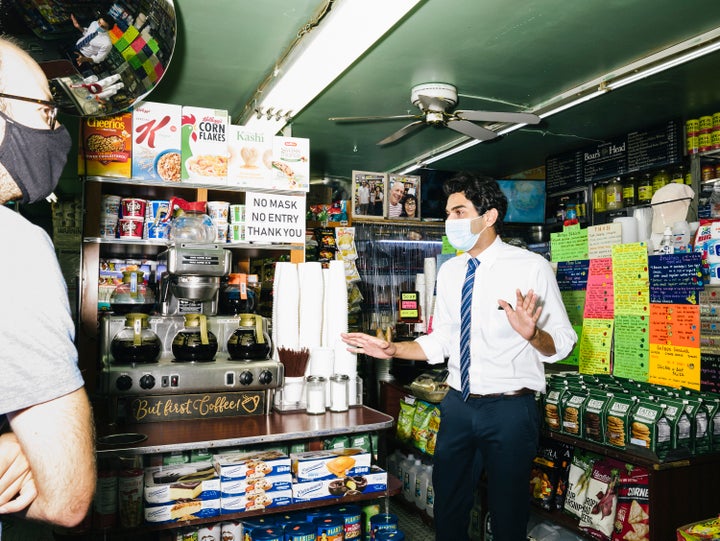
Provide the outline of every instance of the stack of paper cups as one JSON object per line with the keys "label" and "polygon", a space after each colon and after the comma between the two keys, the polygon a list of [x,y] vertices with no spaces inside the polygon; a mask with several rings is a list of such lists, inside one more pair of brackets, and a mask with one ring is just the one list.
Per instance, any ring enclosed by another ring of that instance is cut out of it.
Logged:
{"label": "stack of paper cups", "polygon": [[614,223],[621,223],[621,238],[623,244],[638,242],[638,220],[634,217],[618,217],[613,220]]}
{"label": "stack of paper cups", "polygon": [[232,243],[245,242],[245,205],[241,204],[231,204],[229,208],[229,219],[230,217],[228,236],[228,241]]}

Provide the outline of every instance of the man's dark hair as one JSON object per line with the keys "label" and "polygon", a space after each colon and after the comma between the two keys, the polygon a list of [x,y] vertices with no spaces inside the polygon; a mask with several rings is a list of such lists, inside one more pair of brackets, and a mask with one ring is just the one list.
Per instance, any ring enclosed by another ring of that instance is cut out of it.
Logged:
{"label": "man's dark hair", "polygon": [[115,26],[116,22],[115,18],[109,14],[106,14],[101,17],[108,25],[110,30],[111,29]]}
{"label": "man's dark hair", "polygon": [[465,197],[472,202],[479,215],[483,214],[494,207],[498,211],[498,216],[494,226],[496,234],[501,235],[503,231],[504,219],[507,209],[508,203],[506,197],[495,180],[489,177],[469,172],[460,172],[444,182],[443,189],[446,196],[456,193],[464,193]]}

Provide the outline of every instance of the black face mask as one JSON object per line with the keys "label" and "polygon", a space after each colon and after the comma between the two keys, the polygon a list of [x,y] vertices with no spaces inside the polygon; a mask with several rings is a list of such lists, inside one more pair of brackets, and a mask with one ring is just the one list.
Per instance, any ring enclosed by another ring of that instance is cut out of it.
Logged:
{"label": "black face mask", "polygon": [[42,200],[51,194],[56,186],[67,160],[67,156],[71,146],[71,138],[65,126],[53,130],[31,128],[15,122],[0,110],[0,116],[6,121],[4,138],[0,146],[0,161],[23,193],[22,203],[32,203]]}

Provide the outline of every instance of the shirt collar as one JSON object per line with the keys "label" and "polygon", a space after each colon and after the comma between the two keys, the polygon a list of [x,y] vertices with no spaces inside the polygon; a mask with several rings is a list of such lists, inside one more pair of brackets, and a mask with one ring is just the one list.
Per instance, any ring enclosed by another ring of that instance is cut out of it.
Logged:
{"label": "shirt collar", "polygon": [[[498,234],[490,246],[489,246],[479,254],[476,258],[481,264],[481,266],[488,267],[492,266],[499,256],[503,242]],[[466,256],[467,260],[471,257],[467,252]]]}

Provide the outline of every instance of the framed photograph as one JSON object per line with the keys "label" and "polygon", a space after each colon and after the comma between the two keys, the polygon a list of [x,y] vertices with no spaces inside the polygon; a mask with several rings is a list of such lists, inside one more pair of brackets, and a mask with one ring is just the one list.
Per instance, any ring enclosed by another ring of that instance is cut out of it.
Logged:
{"label": "framed photograph", "polygon": [[385,216],[390,219],[405,220],[419,220],[421,216],[421,176],[390,174],[388,178],[388,192],[386,210]]}
{"label": "framed photograph", "polygon": [[353,171],[352,176],[352,218],[373,218],[382,219],[385,213],[387,198],[387,174],[378,172],[357,171]]}

